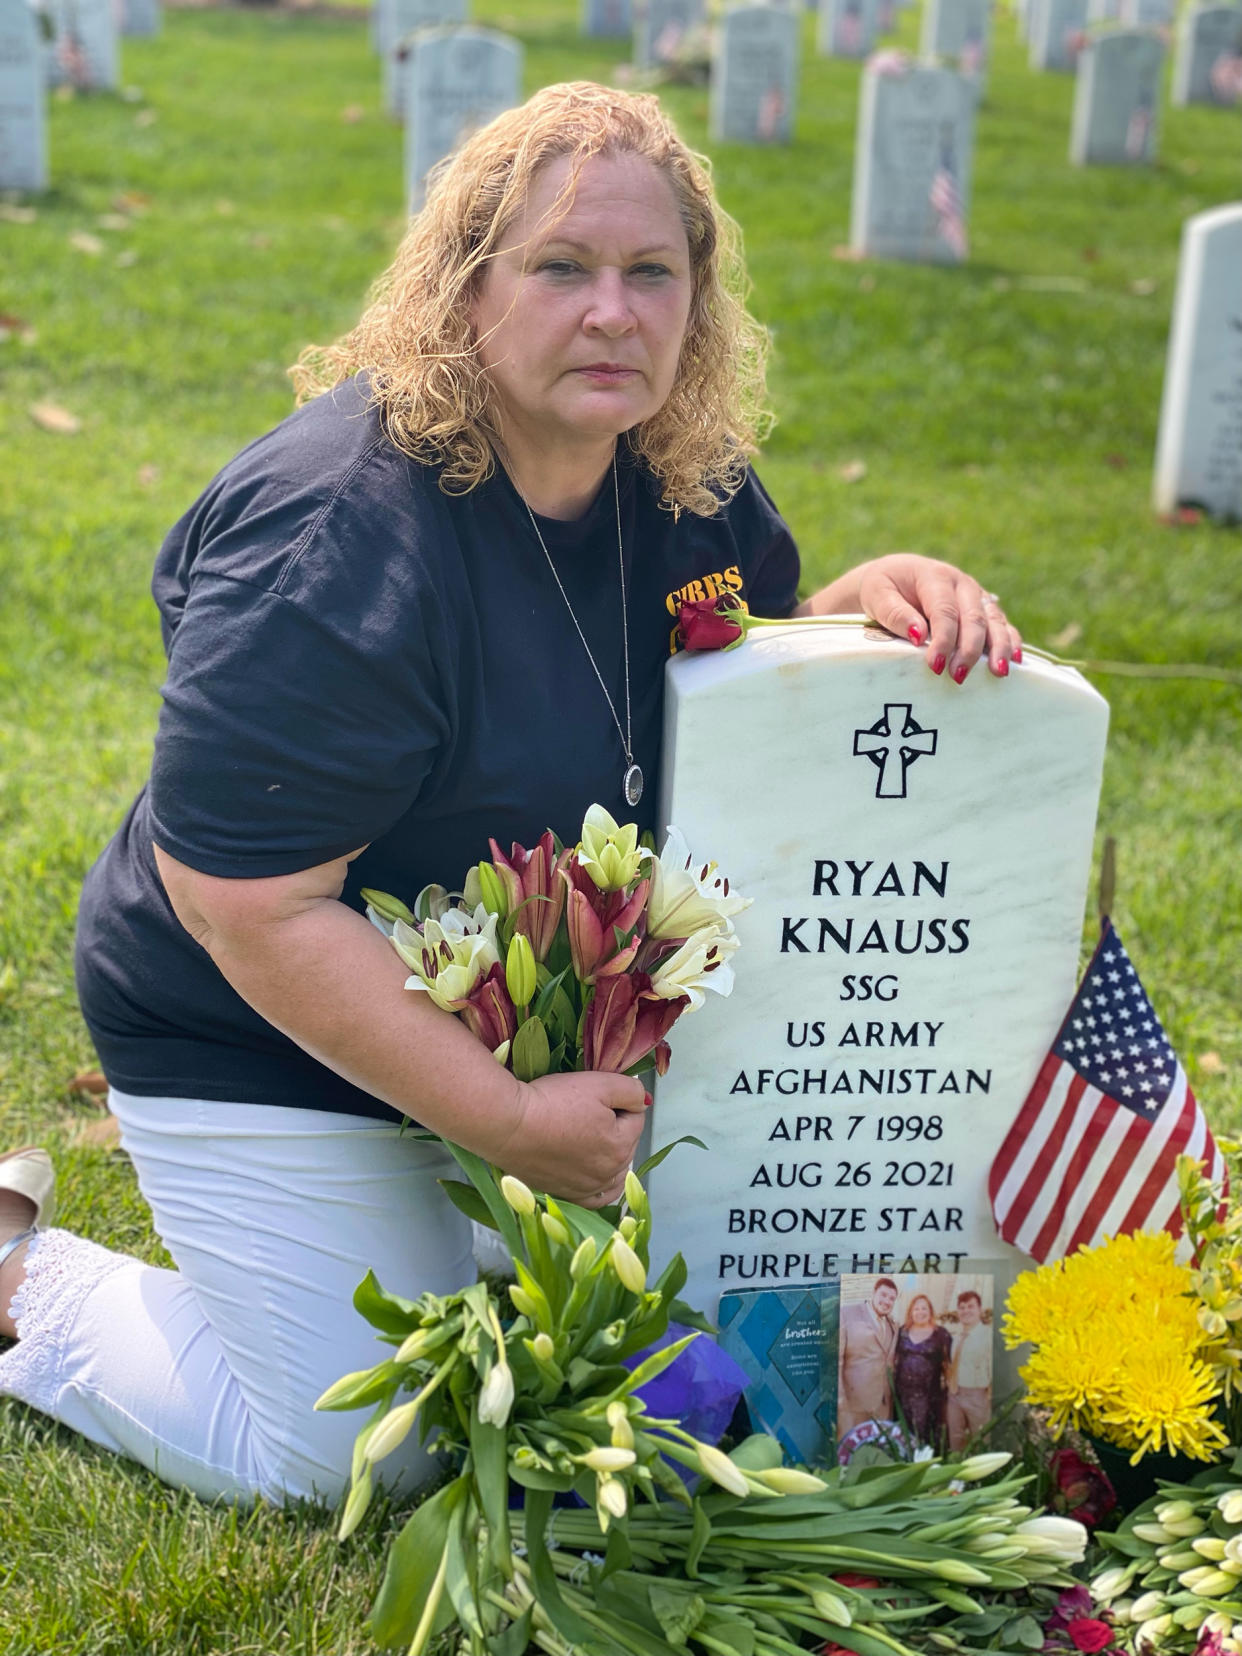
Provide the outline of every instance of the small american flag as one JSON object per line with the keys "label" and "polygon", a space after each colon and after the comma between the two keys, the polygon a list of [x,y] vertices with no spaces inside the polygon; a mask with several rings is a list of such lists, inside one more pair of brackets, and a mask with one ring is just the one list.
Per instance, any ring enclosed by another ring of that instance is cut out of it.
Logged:
{"label": "small american flag", "polygon": [[1186,1078],[1111,922],[1105,921],[1102,937],[1052,1049],[989,1172],[989,1193],[1000,1237],[1043,1263],[1110,1236],[1142,1229],[1181,1232],[1175,1161],[1184,1153],[1202,1161],[1214,1183],[1223,1181],[1226,1167]]}
{"label": "small american flag", "polygon": [[862,49],[863,37],[863,27],[859,7],[853,0],[847,0],[844,11],[839,15],[837,31],[837,50],[840,55],[853,56],[859,55]]}
{"label": "small american flag", "polygon": [[960,260],[967,256],[967,238],[963,216],[961,196],[951,164],[942,160],[933,177],[929,193],[929,202],[936,216],[938,233]]}
{"label": "small american flag", "polygon": [[1128,123],[1124,147],[1127,158],[1136,161],[1146,159],[1153,127],[1153,111],[1150,104],[1144,102],[1135,107]]}
{"label": "small american flag", "polygon": [[757,120],[757,131],[760,138],[767,141],[774,140],[779,134],[785,111],[785,101],[782,86],[774,84],[769,88],[760,101]]}
{"label": "small american flag", "polygon": [[982,72],[984,56],[983,42],[979,36],[971,34],[964,43],[961,49],[959,60],[960,72],[968,76],[976,77]]}
{"label": "small american flag", "polygon": [[1222,53],[1216,57],[1211,67],[1209,77],[1214,98],[1220,103],[1231,104],[1242,101],[1242,54]]}

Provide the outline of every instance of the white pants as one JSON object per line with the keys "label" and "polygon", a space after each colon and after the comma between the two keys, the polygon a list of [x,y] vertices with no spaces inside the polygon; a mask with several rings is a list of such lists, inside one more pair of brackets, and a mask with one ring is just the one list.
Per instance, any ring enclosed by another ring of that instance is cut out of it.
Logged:
{"label": "white pants", "polygon": [[[25,1282],[12,1301],[19,1342],[0,1358],[0,1392],[29,1404],[94,1441],[135,1459],[165,1481],[205,1496],[338,1499],[348,1480],[353,1440],[370,1411],[315,1413],[313,1402],[332,1381],[392,1354],[352,1306],[353,1289],[371,1268],[383,1287],[413,1298],[424,1290],[446,1293],[474,1279],[470,1226],[435,1182],[457,1171],[447,1151],[378,1120],[292,1108],[126,1096],[113,1090],[110,1102],[158,1231],[178,1270],[156,1269],[55,1228],[41,1235],[28,1252]],[[414,1488],[438,1467],[411,1438],[381,1467],[390,1488]]]}

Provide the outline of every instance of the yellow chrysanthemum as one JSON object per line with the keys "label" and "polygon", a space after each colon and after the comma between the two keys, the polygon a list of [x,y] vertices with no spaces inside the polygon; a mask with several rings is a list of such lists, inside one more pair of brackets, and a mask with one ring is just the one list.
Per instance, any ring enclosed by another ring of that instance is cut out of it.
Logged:
{"label": "yellow chrysanthemum", "polygon": [[1211,1412],[1216,1390],[1213,1376],[1205,1364],[1185,1354],[1160,1353],[1134,1354],[1127,1365],[1125,1392],[1101,1413],[1101,1423],[1111,1440],[1132,1449],[1131,1462],[1137,1462],[1146,1452],[1167,1448],[1170,1452],[1208,1461],[1228,1446],[1226,1433]]}

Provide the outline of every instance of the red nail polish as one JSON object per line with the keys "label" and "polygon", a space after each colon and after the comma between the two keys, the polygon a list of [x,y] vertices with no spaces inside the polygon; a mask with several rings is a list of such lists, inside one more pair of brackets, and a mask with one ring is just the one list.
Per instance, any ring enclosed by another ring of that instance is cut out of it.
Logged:
{"label": "red nail polish", "polygon": [[1019,646],[1013,651],[1013,659],[1015,663],[1021,663],[1023,658],[1021,647]]}
{"label": "red nail polish", "polygon": [[943,673],[946,665],[946,657],[942,654],[937,654],[931,665],[933,672],[938,675]]}
{"label": "red nail polish", "polygon": [[654,1101],[651,1093],[644,1091],[644,1107],[648,1109],[652,1107]]}
{"label": "red nail polish", "polygon": [[923,635],[921,630],[917,625],[913,624],[908,628],[908,636],[913,644],[917,646],[923,644]]}
{"label": "red nail polish", "polygon": [[952,677],[955,682],[960,686],[966,679],[969,670],[965,665],[960,665],[953,670]]}
{"label": "red nail polish", "polygon": [[1009,668],[1009,663],[1007,659],[1002,658],[997,665],[995,672],[997,677],[1003,678],[1008,676]]}

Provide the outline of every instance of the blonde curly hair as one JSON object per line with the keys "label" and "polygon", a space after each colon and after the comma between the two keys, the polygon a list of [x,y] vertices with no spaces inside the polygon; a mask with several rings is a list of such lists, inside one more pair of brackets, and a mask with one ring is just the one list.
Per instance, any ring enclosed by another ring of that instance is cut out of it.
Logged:
{"label": "blonde curly hair", "polygon": [[330,346],[307,346],[290,372],[300,404],[360,372],[367,376],[388,437],[417,461],[441,465],[441,488],[464,494],[492,475],[500,425],[492,382],[477,353],[470,312],[486,267],[524,204],[539,169],[561,156],[573,160],[556,208],[568,211],[579,168],[595,155],[635,154],[648,160],[669,178],[688,239],[692,282],[690,312],[673,388],[660,410],[625,433],[628,446],[661,482],[663,504],[710,517],[741,483],[748,458],[772,422],[764,406],[767,333],[746,311],[747,282],[738,227],[715,200],[707,162],[683,144],[655,98],[578,81],[547,87],[481,129],[432,173],[424,209],[414,217],[392,264],[372,290],[369,304],[355,328]]}

